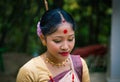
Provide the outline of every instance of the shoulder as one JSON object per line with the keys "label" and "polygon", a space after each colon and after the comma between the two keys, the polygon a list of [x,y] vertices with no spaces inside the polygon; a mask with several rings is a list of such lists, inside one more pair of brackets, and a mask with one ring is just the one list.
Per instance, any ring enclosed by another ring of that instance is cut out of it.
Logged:
{"label": "shoulder", "polygon": [[21,70],[26,70],[24,69],[31,70],[35,70],[39,68],[39,69],[45,67],[45,64],[41,57],[42,56],[39,56],[35,57],[31,59],[23,65],[20,69]]}
{"label": "shoulder", "polygon": [[[37,80],[39,76],[40,78],[42,74],[43,76],[43,73],[49,73],[47,68],[44,63],[44,62],[40,56],[37,57],[33,58],[23,65],[19,70],[17,77],[17,82],[23,82],[22,79],[26,80],[26,82],[32,82]],[[34,81],[29,81],[32,80]]]}
{"label": "shoulder", "polygon": [[77,61],[78,60],[82,61],[80,62],[85,62],[85,60],[81,57],[79,56],[81,55],[71,55],[71,57],[72,59]]}
{"label": "shoulder", "polygon": [[85,58],[84,60],[81,56],[80,58],[81,60],[83,65],[86,64]]}
{"label": "shoulder", "polygon": [[38,57],[35,57],[31,59],[22,66],[21,68],[32,68],[30,67],[37,65],[34,63],[38,63],[36,62],[41,61],[41,59],[38,55]]}
{"label": "shoulder", "polygon": [[[41,60],[39,57],[40,56],[36,57],[31,59],[27,62],[21,67],[20,66],[19,73],[29,74],[28,73],[28,72],[33,71],[37,65],[38,62],[36,61]],[[39,63],[40,63],[40,62],[39,61]]]}

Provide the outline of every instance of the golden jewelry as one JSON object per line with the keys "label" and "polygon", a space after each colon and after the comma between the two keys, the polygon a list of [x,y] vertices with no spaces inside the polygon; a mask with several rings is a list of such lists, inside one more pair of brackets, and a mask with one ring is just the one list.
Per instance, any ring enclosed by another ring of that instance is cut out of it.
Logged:
{"label": "golden jewelry", "polygon": [[48,63],[52,64],[53,66],[62,67],[60,66],[65,66],[66,62],[70,61],[69,60],[68,58],[62,62],[60,63],[56,63],[52,61],[48,58],[46,56],[45,62]]}

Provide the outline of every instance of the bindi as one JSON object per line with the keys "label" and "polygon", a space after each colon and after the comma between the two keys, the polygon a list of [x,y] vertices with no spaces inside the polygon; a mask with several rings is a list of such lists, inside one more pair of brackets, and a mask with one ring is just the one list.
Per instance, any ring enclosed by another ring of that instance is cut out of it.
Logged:
{"label": "bindi", "polygon": [[68,32],[67,29],[64,29],[63,32],[65,34]]}
{"label": "bindi", "polygon": [[64,23],[67,21],[63,20],[61,21]]}

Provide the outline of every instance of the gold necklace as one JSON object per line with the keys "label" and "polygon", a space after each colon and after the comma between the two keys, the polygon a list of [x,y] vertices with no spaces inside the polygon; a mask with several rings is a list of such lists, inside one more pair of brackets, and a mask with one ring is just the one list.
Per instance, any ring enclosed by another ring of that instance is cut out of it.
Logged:
{"label": "gold necklace", "polygon": [[46,63],[50,63],[51,65],[59,67],[64,66],[65,66],[66,62],[70,61],[69,60],[68,58],[62,62],[60,63],[56,63],[50,60],[49,58],[45,57],[45,61]]}

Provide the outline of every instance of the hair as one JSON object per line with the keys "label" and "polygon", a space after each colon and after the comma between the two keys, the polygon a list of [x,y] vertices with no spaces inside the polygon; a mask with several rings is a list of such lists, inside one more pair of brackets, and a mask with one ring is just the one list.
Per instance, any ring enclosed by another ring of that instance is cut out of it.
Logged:
{"label": "hair", "polygon": [[75,23],[71,15],[64,10],[62,9],[56,8],[58,9],[54,9],[46,11],[43,15],[40,21],[40,28],[42,32],[43,35],[49,35],[53,33],[57,30],[57,26],[60,24],[61,24],[63,18],[66,22],[67,22],[71,24],[72,25],[72,29],[75,30]]}

